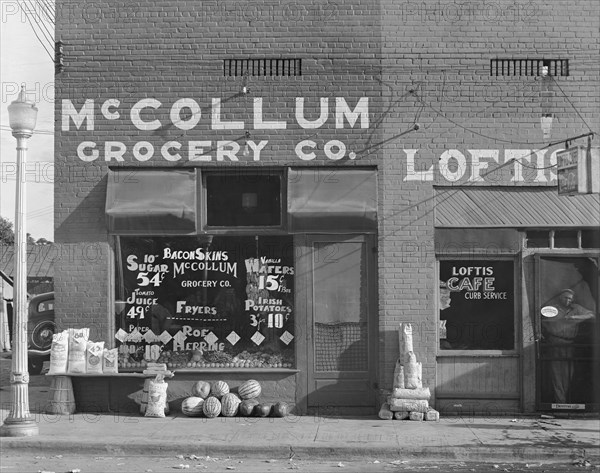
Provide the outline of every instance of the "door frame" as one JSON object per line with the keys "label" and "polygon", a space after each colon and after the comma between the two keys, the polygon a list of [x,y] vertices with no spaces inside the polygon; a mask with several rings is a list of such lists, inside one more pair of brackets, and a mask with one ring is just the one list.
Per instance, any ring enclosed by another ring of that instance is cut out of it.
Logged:
{"label": "door frame", "polygon": [[[312,330],[314,318],[313,308],[311,303],[313,296],[313,244],[319,242],[332,242],[359,241],[365,243],[366,271],[367,277],[366,288],[367,292],[368,328],[368,349],[369,359],[367,371],[370,385],[373,391],[373,411],[377,408],[378,355],[377,341],[378,337],[377,248],[376,234],[354,234],[312,234],[296,235],[294,239],[294,246],[296,250],[295,274],[296,294],[295,302],[296,310],[296,356],[298,373],[297,378],[296,391],[297,409],[299,413],[307,413],[309,409],[308,398],[311,383],[314,378],[314,370],[313,335]],[[357,377],[349,374],[348,378]]]}

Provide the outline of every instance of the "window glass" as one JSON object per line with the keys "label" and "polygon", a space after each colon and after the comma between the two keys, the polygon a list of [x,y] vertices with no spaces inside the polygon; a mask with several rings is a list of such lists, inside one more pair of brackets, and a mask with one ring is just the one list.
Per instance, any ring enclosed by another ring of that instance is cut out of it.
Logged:
{"label": "window glass", "polygon": [[578,248],[578,232],[575,230],[571,230],[567,231],[556,231],[554,235],[554,248]]}
{"label": "window glass", "polygon": [[220,173],[205,173],[207,219],[206,224],[210,226],[223,227],[244,226],[248,227],[259,226],[281,226],[281,174],[275,174],[244,172],[238,172],[226,174]]}
{"label": "window glass", "polygon": [[514,350],[514,281],[513,262],[505,260],[479,260],[465,259],[440,261],[440,349],[445,350]]}
{"label": "window glass", "polygon": [[194,367],[235,367],[288,368],[294,365],[294,305],[293,297],[294,279],[292,237],[274,236],[224,237],[199,236],[195,237],[119,237],[117,241],[116,314],[117,339],[120,343],[121,360],[134,368],[142,368],[144,360],[167,362],[171,368]]}
{"label": "window glass", "polygon": [[313,300],[314,312],[314,366],[316,371],[366,371],[368,367],[368,301],[366,295],[366,273],[365,246],[363,242],[316,242],[314,250],[313,258],[314,278]]}
{"label": "window glass", "polygon": [[600,230],[581,230],[581,238],[582,248],[600,248]]}
{"label": "window glass", "polygon": [[550,235],[549,231],[545,230],[545,231],[526,231],[527,241],[527,248],[550,248],[549,239],[549,235]]}

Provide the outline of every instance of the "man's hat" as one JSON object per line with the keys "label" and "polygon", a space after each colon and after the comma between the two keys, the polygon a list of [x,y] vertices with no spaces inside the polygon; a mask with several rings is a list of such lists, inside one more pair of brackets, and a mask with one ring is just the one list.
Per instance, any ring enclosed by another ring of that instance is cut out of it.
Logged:
{"label": "man's hat", "polygon": [[573,297],[575,294],[576,293],[572,290],[567,288],[568,289],[564,289],[559,293],[561,294],[568,293],[572,295]]}

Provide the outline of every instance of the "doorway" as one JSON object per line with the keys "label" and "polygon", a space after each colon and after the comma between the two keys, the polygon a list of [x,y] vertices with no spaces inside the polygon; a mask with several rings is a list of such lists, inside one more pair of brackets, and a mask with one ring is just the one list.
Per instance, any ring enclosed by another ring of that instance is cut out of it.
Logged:
{"label": "doorway", "polygon": [[538,410],[567,411],[597,411],[600,403],[600,383],[596,375],[600,370],[600,337],[598,319],[598,295],[599,285],[597,257],[574,256],[538,256],[536,260],[537,288],[536,307],[536,402]]}
{"label": "doorway", "polygon": [[377,330],[376,277],[374,248],[374,237],[370,235],[314,235],[305,237],[299,271],[305,274],[306,308],[306,372],[307,392],[306,401],[308,412],[328,415],[371,414],[376,410],[376,342]]}

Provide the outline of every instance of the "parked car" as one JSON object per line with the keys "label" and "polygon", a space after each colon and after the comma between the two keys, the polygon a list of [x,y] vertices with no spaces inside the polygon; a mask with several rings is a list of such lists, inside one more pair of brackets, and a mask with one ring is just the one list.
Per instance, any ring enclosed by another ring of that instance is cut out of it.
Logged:
{"label": "parked car", "polygon": [[[52,337],[56,330],[54,307],[54,292],[49,292],[36,295],[30,297],[28,305],[27,336],[28,360],[28,370],[30,374],[40,374],[43,368],[44,362],[50,360],[50,351],[52,343]],[[9,300],[9,312],[12,312],[12,305]]]}
{"label": "parked car", "polygon": [[54,307],[54,292],[49,292],[30,297],[28,308],[28,365],[30,374],[39,374],[43,367],[43,362],[49,360],[50,356],[50,350],[52,343],[52,337],[56,330]]}

